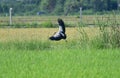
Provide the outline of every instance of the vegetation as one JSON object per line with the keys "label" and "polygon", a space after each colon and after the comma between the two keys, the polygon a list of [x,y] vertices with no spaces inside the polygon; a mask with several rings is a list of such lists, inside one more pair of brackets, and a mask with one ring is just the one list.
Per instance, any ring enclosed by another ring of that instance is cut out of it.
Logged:
{"label": "vegetation", "polygon": [[[43,27],[48,28],[48,27],[51,28],[49,27],[55,28],[53,27],[58,27],[57,19],[60,17],[61,18],[65,21],[66,27],[77,27],[77,24],[79,24],[80,26],[81,22],[80,24],[80,20],[79,16],[75,15],[77,16],[46,16],[48,17],[44,16],[13,16],[12,19],[12,25],[9,24],[9,17],[0,17],[0,28],[4,28],[8,27],[15,28],[45,28]],[[101,24],[104,23],[106,24],[108,21],[109,20],[111,20],[112,23],[112,19],[113,20],[116,20],[114,21],[113,22],[117,21],[116,22],[119,26],[120,22],[119,21],[120,15],[116,15],[113,13],[114,14],[96,15],[98,14],[94,15],[83,15],[82,18],[82,23],[84,23],[84,26],[93,26],[98,27],[99,25],[98,26],[99,20]],[[115,15],[115,19],[114,17]],[[98,20],[98,24],[97,22]]]}
{"label": "vegetation", "polygon": [[[97,41],[101,43],[99,43],[100,47],[109,48],[107,47],[111,48],[109,47],[114,48],[115,48],[120,46],[120,27],[117,20],[115,15],[113,15],[114,19],[114,20],[109,19],[111,18],[106,19],[106,21],[99,21],[98,19],[98,24],[101,34],[100,33],[100,38],[98,40],[100,41]],[[101,22],[103,23],[100,23]]]}
{"label": "vegetation", "polygon": [[58,49],[44,50],[33,50],[35,51],[27,50],[14,50],[16,49],[8,50],[0,50],[0,77],[7,78],[29,78],[62,78],[60,77],[69,78],[77,78],[81,77],[88,78],[110,78],[119,78],[120,76],[120,62],[119,64],[120,56],[119,49],[106,49],[102,50],[90,49],[82,50],[84,49],[64,49],[56,48]]}
{"label": "vegetation", "polygon": [[[108,15],[96,16],[98,15],[90,16],[83,16],[82,20],[80,21],[79,17],[75,16],[68,16],[70,17],[61,16],[61,17],[65,22],[67,26],[68,26],[66,30],[67,37],[67,41],[62,40],[57,42],[52,41],[48,40],[49,36],[51,36],[54,32],[58,30],[57,28],[53,28],[51,27],[56,27],[56,21],[58,17],[54,16],[40,17],[27,16],[23,17],[16,17],[18,16],[13,17],[14,21],[12,25],[9,25],[8,18],[9,17],[0,17],[0,26],[1,24],[0,33],[0,77],[3,78],[57,78],[62,78],[60,77],[69,78],[80,78],[78,77],[87,78],[119,78],[120,76],[120,62],[119,64],[120,56],[120,52],[119,54],[120,48],[120,32],[119,15],[111,14],[113,15]],[[74,27],[68,27],[71,26],[71,25]],[[36,28],[39,27],[41,28]]]}
{"label": "vegetation", "polygon": [[[119,36],[120,31],[119,24],[116,18],[114,17],[117,15],[113,15],[114,18],[107,18],[100,20],[102,19],[97,19],[95,22],[96,27],[93,26],[93,28],[88,26],[86,25],[89,25],[81,21],[75,28],[71,28],[69,29],[67,34],[71,36],[69,39],[73,39],[71,38],[74,37],[77,39],[70,40],[70,42],[66,44],[67,43],[64,43],[64,47],[69,48],[73,47],[80,48],[88,48],[86,47],[95,48],[102,48],[100,49],[107,48],[119,48],[120,46],[120,34]],[[54,32],[51,31],[58,31],[56,30],[52,30],[57,28],[50,28],[55,26],[50,22],[44,22],[46,23],[42,23],[42,27],[44,25],[46,27],[51,27],[45,29],[43,28],[34,30],[30,32],[28,32],[29,30],[23,28],[15,30],[16,29],[11,30],[11,27],[9,30],[7,27],[6,32],[5,34],[7,35],[8,33],[8,36],[4,38],[2,40],[2,36],[3,37],[5,36],[3,35],[4,29],[1,30],[1,46],[2,44],[1,48],[5,48],[11,49],[13,47],[19,49],[28,49],[26,50],[33,49],[39,49],[50,48],[51,50],[51,47],[54,48],[56,47],[56,45],[52,45],[48,40],[48,38],[45,38],[50,36],[50,32],[51,32],[51,36]],[[39,40],[39,36],[40,38],[41,36],[43,40],[47,40],[45,42],[41,42],[41,38]],[[12,40],[6,40],[4,44],[4,40],[6,39],[10,39]],[[34,40],[29,40],[29,38],[33,39]],[[76,32],[76,34],[73,34],[73,32]],[[33,25],[37,26],[37,24],[32,25],[35,26]],[[16,37],[14,37],[14,35],[15,34]],[[18,36],[16,36],[17,33]],[[15,39],[12,39],[13,37]],[[70,31],[73,30],[75,31]],[[20,40],[23,39],[22,41]],[[105,17],[104,15],[103,17]],[[29,24],[28,26],[30,26]],[[19,28],[18,26],[17,28]],[[39,29],[39,33],[38,31]],[[14,34],[12,33],[14,32]],[[19,34],[20,33],[22,34]],[[97,34],[94,34],[95,33]],[[75,36],[76,35],[78,36]],[[91,35],[93,36],[90,36]],[[49,42],[46,42],[47,41]]]}
{"label": "vegetation", "polygon": [[82,7],[84,11],[84,14],[93,14],[97,12],[101,12],[104,13],[106,11],[110,11],[119,9],[119,5],[118,7],[119,1],[117,0],[0,0],[0,15],[8,15],[9,9],[11,6],[13,9],[13,15],[37,15],[35,14],[43,15],[41,14],[50,15],[64,15],[79,14],[79,7]]}

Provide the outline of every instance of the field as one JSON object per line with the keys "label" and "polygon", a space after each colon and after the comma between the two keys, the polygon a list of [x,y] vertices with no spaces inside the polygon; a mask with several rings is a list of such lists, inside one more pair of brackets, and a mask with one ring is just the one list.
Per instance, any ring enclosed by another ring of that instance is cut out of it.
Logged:
{"label": "field", "polygon": [[118,49],[95,50],[91,49],[86,50],[78,49],[62,49],[58,48],[60,49],[46,50],[31,51],[21,50],[3,50],[5,51],[0,50],[0,77],[3,78],[119,78],[120,76],[120,64],[119,62],[120,58],[120,54]]}
{"label": "field", "polygon": [[[94,26],[80,28],[75,26],[76,27],[67,27],[66,31],[67,37],[67,43],[65,40],[57,41],[58,42],[48,40],[48,39],[54,32],[58,30],[57,28],[8,28],[10,27],[4,28],[0,28],[0,78],[119,78],[120,76],[120,62],[119,64],[120,57],[119,48],[100,48],[92,47],[95,45],[89,42],[89,41],[93,39],[100,34],[100,31],[98,27],[92,27]],[[66,19],[67,21],[67,18],[63,18]]]}
{"label": "field", "polygon": [[[53,24],[57,24],[57,20],[58,18],[62,18],[65,22],[66,24],[71,25],[76,27],[77,23],[82,21],[84,23],[88,25],[95,25],[98,20],[102,22],[113,21],[113,20],[117,22],[119,23],[117,24],[120,24],[119,19],[120,21],[120,15],[114,15],[116,14],[111,15],[107,14],[109,15],[84,15],[82,16],[82,20],[78,17],[80,16],[13,16],[12,19],[13,26],[18,27],[20,26],[18,25],[22,25],[23,28],[23,24],[24,25],[28,27],[32,27],[30,26],[35,27],[36,24],[40,25],[38,24],[43,24],[47,22],[52,22]],[[9,25],[9,16],[5,16],[7,17],[0,17],[0,27],[5,27],[3,26]]]}
{"label": "field", "polygon": [[[1,28],[0,31],[0,41],[2,42],[7,41],[11,41],[15,40],[13,41],[18,40],[18,41],[25,40],[29,40],[27,41],[32,40],[48,40],[48,39],[52,34],[53,36],[53,33],[58,31],[58,28]],[[68,40],[71,40],[78,39],[79,35],[79,31],[78,33],[79,29],[75,27],[73,28],[66,28],[66,33],[68,36]],[[90,37],[97,35],[98,31],[99,32],[98,28],[90,27],[86,27],[84,28],[87,33],[89,36]]]}

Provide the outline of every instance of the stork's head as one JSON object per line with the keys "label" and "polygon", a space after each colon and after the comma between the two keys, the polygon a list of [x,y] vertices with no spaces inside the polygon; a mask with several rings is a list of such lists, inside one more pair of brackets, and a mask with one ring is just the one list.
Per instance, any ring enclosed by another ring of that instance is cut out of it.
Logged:
{"label": "stork's head", "polygon": [[58,18],[58,22],[60,26],[61,24],[63,27],[64,23],[63,20],[60,18]]}

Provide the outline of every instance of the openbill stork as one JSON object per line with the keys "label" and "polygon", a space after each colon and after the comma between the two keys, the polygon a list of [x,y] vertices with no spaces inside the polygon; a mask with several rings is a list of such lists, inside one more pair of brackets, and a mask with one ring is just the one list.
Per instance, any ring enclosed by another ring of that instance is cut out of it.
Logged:
{"label": "openbill stork", "polygon": [[59,25],[59,29],[58,32],[56,32],[53,36],[49,37],[49,39],[54,41],[58,41],[62,39],[64,39],[64,41],[67,37],[65,33],[66,31],[64,21],[62,19],[58,18],[58,20],[57,20]]}

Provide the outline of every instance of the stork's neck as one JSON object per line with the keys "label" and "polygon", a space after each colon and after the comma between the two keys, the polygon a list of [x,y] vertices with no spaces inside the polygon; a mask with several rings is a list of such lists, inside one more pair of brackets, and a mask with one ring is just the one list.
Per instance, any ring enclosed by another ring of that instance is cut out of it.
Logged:
{"label": "stork's neck", "polygon": [[57,32],[64,32],[63,28],[61,28],[63,27],[59,25],[59,31]]}

